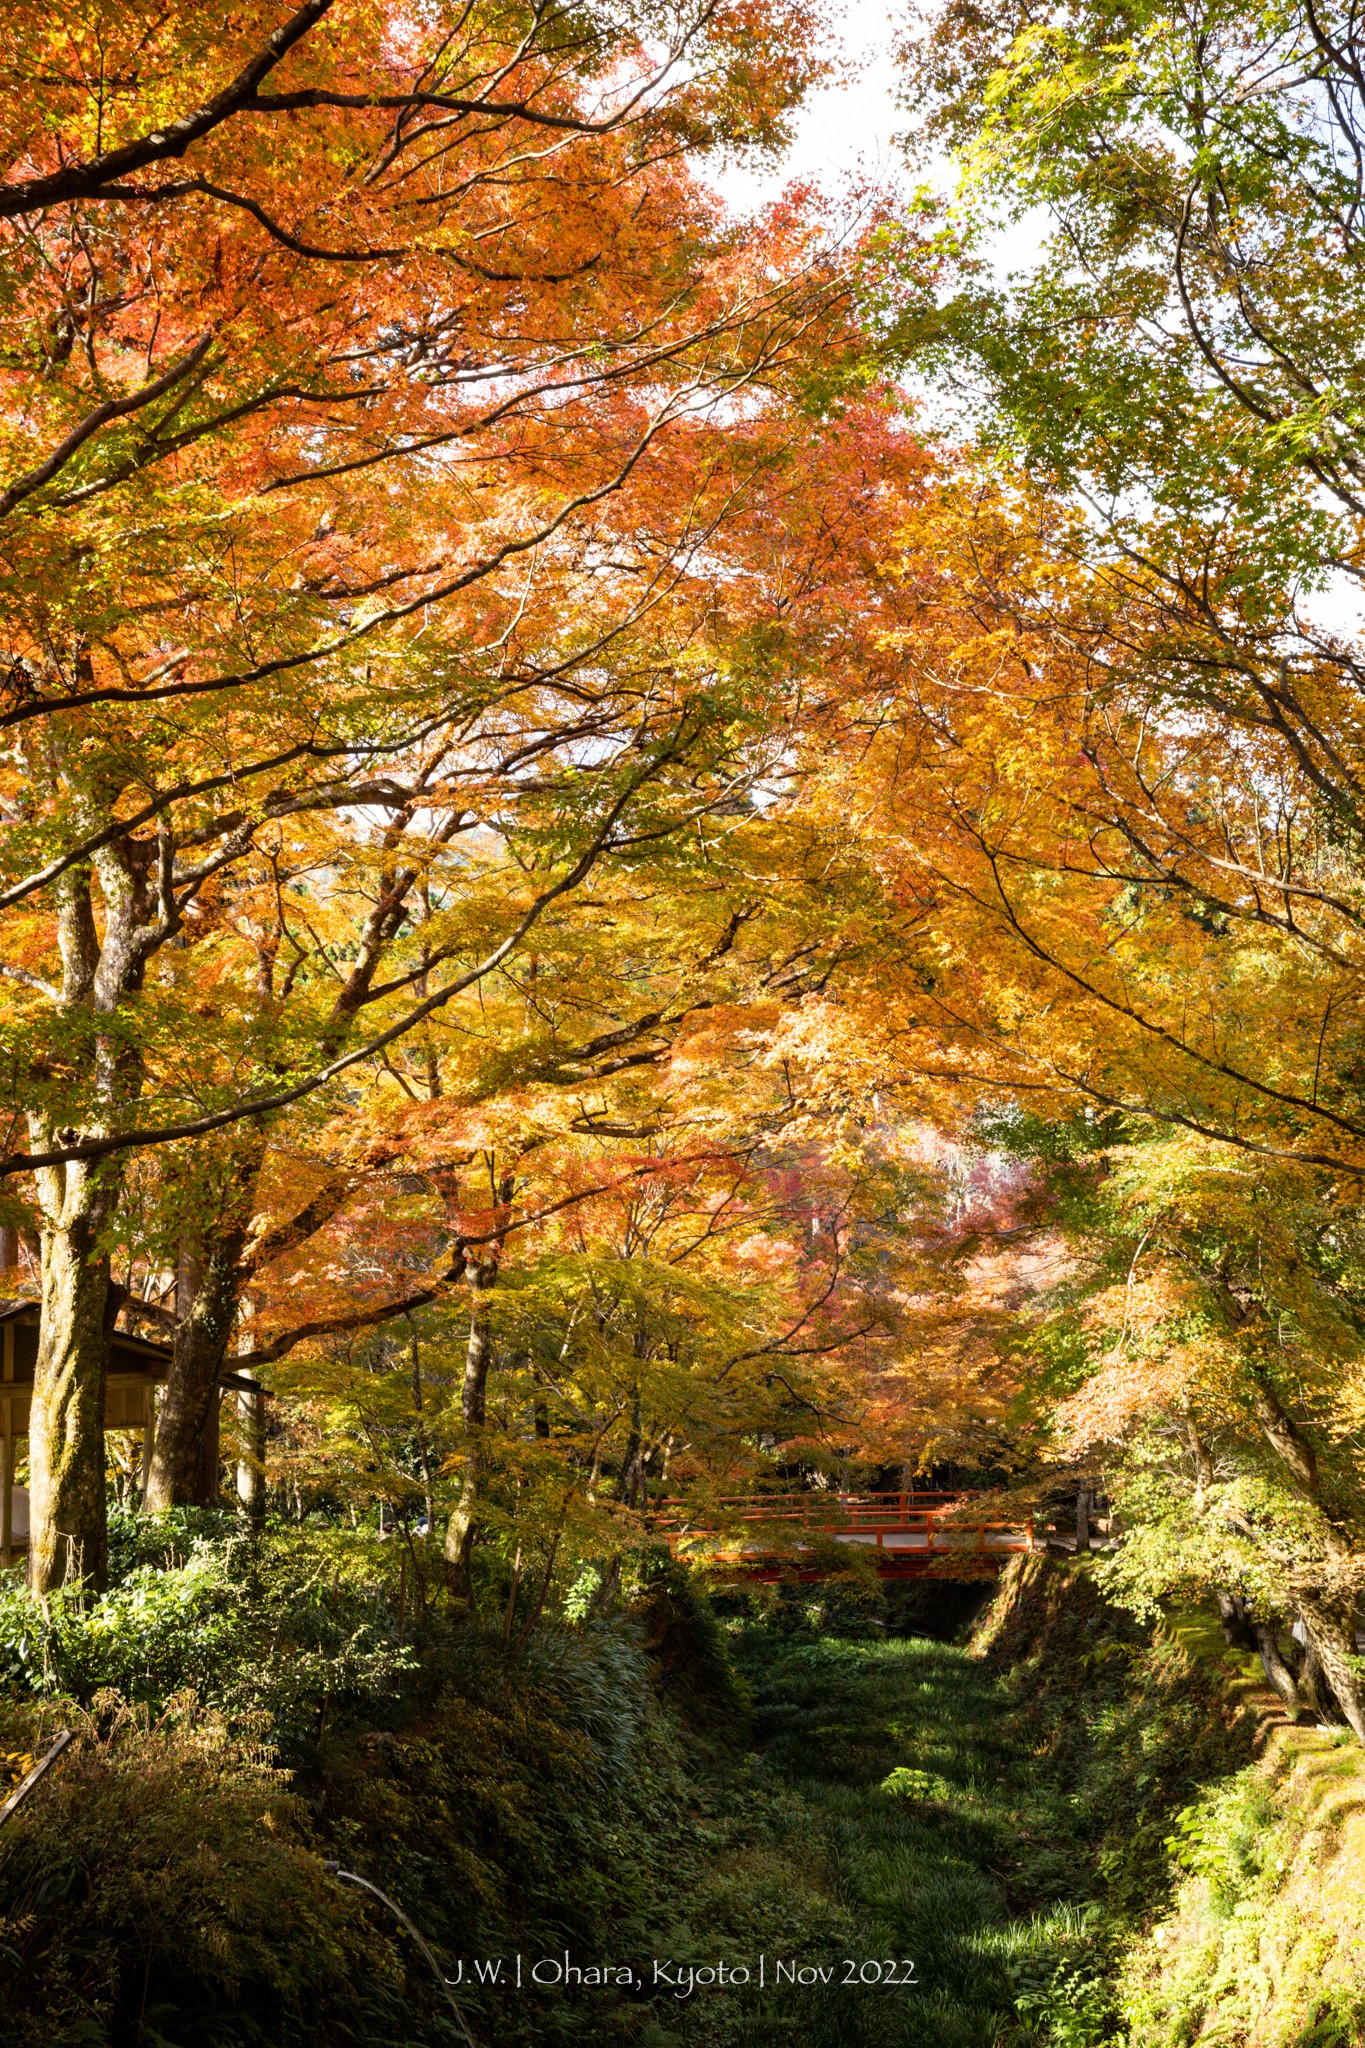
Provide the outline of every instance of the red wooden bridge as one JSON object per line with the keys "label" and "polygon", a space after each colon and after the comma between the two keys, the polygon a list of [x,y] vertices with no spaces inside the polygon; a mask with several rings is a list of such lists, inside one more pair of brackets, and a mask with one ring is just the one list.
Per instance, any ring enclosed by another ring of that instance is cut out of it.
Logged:
{"label": "red wooden bridge", "polygon": [[686,1502],[666,1502],[661,1530],[675,1556],[722,1565],[748,1577],[772,1580],[792,1573],[813,1580],[829,1574],[829,1545],[845,1545],[870,1552],[879,1575],[889,1578],[917,1576],[975,1576],[1000,1569],[1010,1556],[1038,1548],[1032,1518],[1022,1524],[970,1519],[971,1495],[905,1492],[859,1495],[811,1491],[802,1493],[723,1497],[688,1515]]}

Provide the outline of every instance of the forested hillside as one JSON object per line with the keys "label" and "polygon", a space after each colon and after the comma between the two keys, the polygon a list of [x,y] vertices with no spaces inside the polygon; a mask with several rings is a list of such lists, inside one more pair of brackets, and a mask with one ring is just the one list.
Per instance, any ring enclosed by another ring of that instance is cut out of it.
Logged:
{"label": "forested hillside", "polygon": [[747,213],[721,196],[734,166],[780,167],[809,95],[844,90],[849,49],[818,0],[503,1],[247,0],[222,17],[178,0],[0,1],[0,1791],[0,1968],[15,2043],[241,2044],[904,2042],[908,2048],[1306,2048],[1365,2042],[1359,1783],[1365,1739],[1365,607],[1365,35],[1350,8],[934,5],[892,20],[867,62],[898,81],[907,175],[787,186]]}

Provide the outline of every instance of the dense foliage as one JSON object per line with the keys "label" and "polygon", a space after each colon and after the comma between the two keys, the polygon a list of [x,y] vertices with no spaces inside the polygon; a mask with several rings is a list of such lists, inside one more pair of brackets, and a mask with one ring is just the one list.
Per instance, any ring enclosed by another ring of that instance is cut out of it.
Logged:
{"label": "dense foliage", "polygon": [[[1235,1776],[1253,1736],[1220,1675],[1099,1600],[1089,1575],[1032,1567],[988,1607],[974,1659],[949,1642],[899,1634],[904,1600],[855,1570],[842,1584],[726,1592],[712,1605],[693,1579],[658,1566],[634,1589],[625,1620],[546,1629],[529,1657],[467,1630],[433,1635],[379,1687],[358,1682],[342,1648],[314,1650],[305,1713],[302,1684],[282,1721],[243,1711],[235,1686],[259,1667],[259,1646],[233,1657],[181,1630],[176,1651],[124,1634],[125,1674],[142,1707],[105,1688],[59,1708],[82,1742],[44,1799],[28,1807],[0,1865],[9,2021],[22,2041],[136,2038],[137,2026],[178,2043],[457,2040],[460,2032],[428,1969],[383,1905],[328,1876],[330,1863],[362,1872],[410,1915],[459,1986],[460,2009],[477,2038],[730,2043],[797,2028],[810,2041],[1102,2046],[1119,2023],[1111,1965],[1190,1870],[1249,1853],[1243,1807],[1270,1794]],[[640,1988],[481,1985],[471,1958],[564,1955],[643,1964]],[[798,1964],[806,1975],[764,1987],[703,1980],[679,1997],[680,1972],[752,1965],[759,1954]],[[915,1987],[845,1978],[848,1958],[914,1961]],[[55,1711],[9,1708],[9,1739],[40,1740]],[[950,1615],[953,1600],[911,1591],[919,1626]],[[106,1607],[86,1624],[92,1647],[126,1622]],[[201,1537],[199,1556],[166,1572],[192,1586],[212,1546]],[[370,1609],[395,1635],[392,1587]]]}

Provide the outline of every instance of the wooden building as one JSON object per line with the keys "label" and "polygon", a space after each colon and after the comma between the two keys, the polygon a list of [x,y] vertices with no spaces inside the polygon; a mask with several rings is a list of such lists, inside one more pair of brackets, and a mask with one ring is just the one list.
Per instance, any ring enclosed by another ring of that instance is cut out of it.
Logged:
{"label": "wooden building", "polygon": [[[28,1533],[28,1494],[15,1483],[16,1442],[28,1433],[41,1316],[37,1301],[18,1300],[0,1304],[0,1563],[12,1564],[16,1550],[26,1549]],[[172,1355],[172,1345],[116,1330],[110,1341],[106,1387],[105,1430],[136,1430],[142,1432],[144,1480],[150,1456],[155,1423],[157,1389],[166,1378]],[[241,1373],[223,1373],[221,1386],[245,1394],[257,1410],[263,1392],[258,1383]]]}

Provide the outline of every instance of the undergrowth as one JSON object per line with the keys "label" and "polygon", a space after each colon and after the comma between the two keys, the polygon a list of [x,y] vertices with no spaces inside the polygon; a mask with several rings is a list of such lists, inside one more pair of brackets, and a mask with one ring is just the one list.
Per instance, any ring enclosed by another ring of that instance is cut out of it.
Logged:
{"label": "undergrowth", "polygon": [[[0,1595],[0,1683],[7,1698],[0,1751],[33,1752],[61,1721],[82,1739],[0,1841],[0,1989],[13,2048],[343,2048],[434,2048],[463,2037],[444,1990],[389,1909],[329,1871],[336,1864],[388,1892],[434,1950],[479,2047],[728,2048],[767,2042],[829,2048],[1100,2048],[1124,2038],[1116,1987],[1120,1957],[1194,1859],[1224,1856],[1237,1886],[1260,1853],[1244,1825],[1190,1819],[1245,1758],[1243,1726],[1188,1657],[1105,1608],[1082,1573],[1014,1573],[976,1654],[902,1629],[962,1620],[980,1594],[892,1596],[855,1560],[826,1581],[709,1599],[696,1579],[659,1558],[638,1567],[624,1614],[596,1621],[583,1601],[518,1647],[416,1585],[397,1545],[346,1532],[279,1532],[263,1541],[190,1517],[118,1532],[116,1584],[100,1602],[36,1604],[14,1588]],[[482,1611],[501,1615],[503,1590],[491,1584]],[[583,1979],[555,1981],[565,1957]]]}

